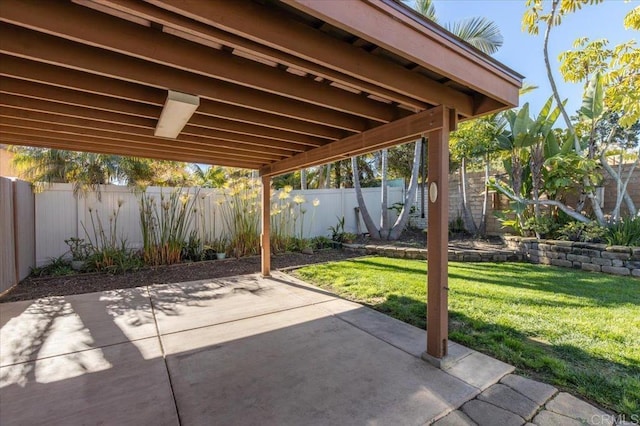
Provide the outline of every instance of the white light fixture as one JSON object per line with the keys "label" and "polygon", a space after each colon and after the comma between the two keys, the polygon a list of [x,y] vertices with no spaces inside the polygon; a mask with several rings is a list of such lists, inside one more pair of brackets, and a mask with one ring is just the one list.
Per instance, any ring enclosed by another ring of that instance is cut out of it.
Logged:
{"label": "white light fixture", "polygon": [[198,96],[183,93],[169,90],[168,95],[159,119],[154,134],[155,136],[175,139],[180,133],[198,107],[200,102]]}

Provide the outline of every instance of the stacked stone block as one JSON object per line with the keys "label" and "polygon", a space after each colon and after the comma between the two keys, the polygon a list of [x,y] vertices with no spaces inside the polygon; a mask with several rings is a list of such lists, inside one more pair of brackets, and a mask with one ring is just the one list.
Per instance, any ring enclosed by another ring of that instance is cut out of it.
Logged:
{"label": "stacked stone block", "polygon": [[538,240],[534,238],[510,237],[506,235],[505,240],[508,248],[521,252],[523,258],[533,263],[544,264],[624,276],[633,276],[640,277],[640,247],[614,246],[609,246],[602,244],[549,240]]}

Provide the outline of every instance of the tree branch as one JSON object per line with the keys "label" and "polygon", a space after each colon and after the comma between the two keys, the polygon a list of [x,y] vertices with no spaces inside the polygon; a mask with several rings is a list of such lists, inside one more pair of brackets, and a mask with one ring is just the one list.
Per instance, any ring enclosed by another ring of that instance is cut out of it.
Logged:
{"label": "tree branch", "polygon": [[571,217],[581,222],[586,223],[592,222],[590,219],[562,203],[556,200],[534,200],[526,199],[516,195],[496,181],[495,181],[490,185],[505,195],[512,200],[523,204],[532,205],[551,205],[557,207]]}

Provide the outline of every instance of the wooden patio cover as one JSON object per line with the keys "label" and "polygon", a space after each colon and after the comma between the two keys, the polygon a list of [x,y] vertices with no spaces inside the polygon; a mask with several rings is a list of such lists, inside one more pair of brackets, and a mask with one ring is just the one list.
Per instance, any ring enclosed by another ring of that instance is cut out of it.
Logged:
{"label": "wooden patio cover", "polygon": [[[428,354],[438,359],[447,355],[447,287],[448,135],[458,121],[516,106],[522,76],[471,47],[397,1],[380,0],[0,0],[0,143],[36,146],[203,163],[260,170],[264,186],[263,218],[269,218],[269,184],[271,176],[343,159],[414,140],[423,135],[428,137],[430,198],[428,228]],[[154,138],[154,131],[169,89],[200,97],[199,107],[177,139]],[[269,220],[263,221],[263,274],[269,275]]]}

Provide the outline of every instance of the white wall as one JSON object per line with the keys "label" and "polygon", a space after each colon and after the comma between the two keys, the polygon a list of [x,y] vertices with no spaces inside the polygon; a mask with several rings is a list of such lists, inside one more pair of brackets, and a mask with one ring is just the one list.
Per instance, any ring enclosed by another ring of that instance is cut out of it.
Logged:
{"label": "white wall", "polygon": [[[51,258],[62,256],[69,250],[64,240],[72,237],[87,238],[82,225],[86,228],[90,236],[94,238],[91,222],[91,213],[95,221],[99,215],[106,232],[109,228],[109,219],[118,208],[118,203],[121,203],[117,226],[118,236],[125,238],[129,247],[142,247],[139,212],[139,196],[129,188],[109,185],[101,187],[99,200],[96,193],[91,192],[75,197],[72,184],[55,184],[35,196],[36,250],[36,265],[40,266],[49,262]],[[354,189],[327,189],[319,190],[292,191],[291,196],[302,195],[306,201],[303,205],[307,211],[304,221],[304,237],[329,236],[328,227],[335,226],[341,216],[345,216],[345,232],[358,233],[357,223],[354,208],[358,206]],[[213,230],[214,222],[216,237],[225,231],[218,201],[224,199],[221,191],[213,189],[199,189],[198,209],[204,214],[196,213],[198,220],[206,220],[206,229]],[[378,223],[380,216],[380,188],[363,188],[363,196],[372,217]],[[403,201],[404,192],[402,188],[390,187],[388,191],[388,205]],[[168,195],[173,188],[148,187],[145,192],[159,200],[162,193]],[[360,218],[360,234],[367,231]],[[320,203],[315,209],[311,203],[317,198]],[[395,211],[389,211],[391,220],[395,220]],[[194,195],[195,189],[186,189],[182,190]]]}

